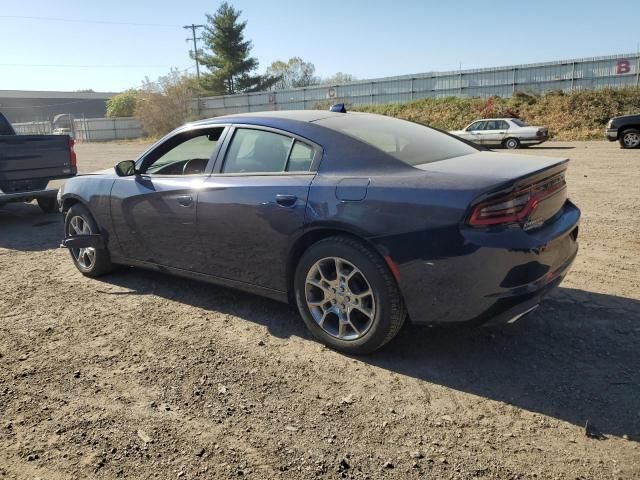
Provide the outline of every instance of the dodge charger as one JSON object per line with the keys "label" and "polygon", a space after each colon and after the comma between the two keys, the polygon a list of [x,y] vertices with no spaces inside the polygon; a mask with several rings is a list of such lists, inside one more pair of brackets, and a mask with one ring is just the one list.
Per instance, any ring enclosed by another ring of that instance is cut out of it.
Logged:
{"label": "dodge charger", "polygon": [[59,193],[60,209],[65,215],[65,245],[80,273],[94,278],[120,265],[150,269],[240,289],[294,305],[311,333],[320,341],[338,350],[355,354],[375,351],[393,338],[407,319],[416,324],[481,324],[487,322],[512,322],[535,309],[543,296],[562,281],[576,256],[580,210],[568,199],[565,175],[569,160],[491,152],[427,126],[374,114],[321,111],[281,111],[225,116],[184,125],[154,144],[136,160],[126,160],[107,170],[70,179]]}

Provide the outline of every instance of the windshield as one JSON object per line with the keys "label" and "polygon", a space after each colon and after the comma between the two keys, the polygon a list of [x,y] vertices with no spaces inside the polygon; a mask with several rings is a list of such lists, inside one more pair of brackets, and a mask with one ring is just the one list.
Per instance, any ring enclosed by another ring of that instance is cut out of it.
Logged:
{"label": "windshield", "polygon": [[521,120],[519,119],[514,119],[516,118],[510,120],[512,121],[512,122],[520,127],[528,127],[529,125]]}
{"label": "windshield", "polygon": [[378,115],[350,113],[338,116],[334,116],[317,121],[319,125],[338,131],[370,145],[410,165],[418,165],[470,154],[477,153],[477,149],[449,135],[419,124],[395,118]]}

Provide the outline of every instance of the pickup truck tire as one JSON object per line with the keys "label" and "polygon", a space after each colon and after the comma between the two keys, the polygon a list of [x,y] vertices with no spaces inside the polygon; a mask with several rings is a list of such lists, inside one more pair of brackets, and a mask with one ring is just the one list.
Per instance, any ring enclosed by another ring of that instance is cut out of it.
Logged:
{"label": "pickup truck tire", "polygon": [[[82,274],[89,277],[98,277],[114,270],[114,264],[111,262],[109,253],[106,248],[87,248],[75,249],[69,248],[70,254],[75,265]],[[89,211],[83,204],[75,204],[68,211],[65,218],[65,236],[71,236],[75,234],[95,234],[100,232],[100,229]]]}
{"label": "pickup truck tire", "polygon": [[518,149],[520,146],[520,141],[516,138],[511,137],[513,138],[508,138],[504,140],[503,144],[505,148],[510,149]]}
{"label": "pickup truck tire", "polygon": [[627,129],[622,132],[619,137],[619,142],[622,148],[627,148],[631,149],[636,148],[640,148],[640,130],[633,128]]}
{"label": "pickup truck tire", "polygon": [[41,198],[37,198],[37,203],[41,210],[45,213],[56,213],[58,210],[57,199],[53,197],[43,197]]}

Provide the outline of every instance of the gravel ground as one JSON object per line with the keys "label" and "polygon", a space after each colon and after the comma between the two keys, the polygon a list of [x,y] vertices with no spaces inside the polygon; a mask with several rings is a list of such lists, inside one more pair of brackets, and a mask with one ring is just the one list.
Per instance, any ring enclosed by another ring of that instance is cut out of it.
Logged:
{"label": "gravel ground", "polygon": [[[62,234],[62,221],[59,215],[42,215],[35,205],[9,205],[0,210],[0,478],[41,479],[116,478],[360,478],[512,478],[623,479],[640,477],[640,151],[623,151],[606,142],[549,143],[522,153],[573,158],[568,177],[571,198],[582,208],[581,249],[571,274],[534,314],[512,325],[471,329],[406,327],[392,343],[373,356],[353,358],[327,350],[309,338],[300,319],[287,306],[239,292],[141,270],[125,269],[96,281],[83,277],[74,269],[67,252],[56,248]],[[142,151],[144,144],[78,145],[79,160],[83,171],[105,168]],[[585,436],[585,423],[592,433],[602,433],[601,439]]]}

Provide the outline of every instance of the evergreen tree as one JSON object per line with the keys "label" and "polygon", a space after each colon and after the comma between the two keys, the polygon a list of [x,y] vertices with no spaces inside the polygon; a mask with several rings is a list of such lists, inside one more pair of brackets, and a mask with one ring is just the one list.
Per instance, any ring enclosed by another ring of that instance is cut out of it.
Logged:
{"label": "evergreen tree", "polygon": [[250,56],[252,42],[244,39],[244,32],[247,22],[238,20],[242,12],[227,3],[223,2],[214,15],[207,14],[207,24],[204,30],[203,39],[205,45],[204,52],[199,62],[211,71],[203,79],[203,87],[213,93],[222,94],[230,94],[267,89],[278,80],[274,78],[252,74],[258,68],[258,62],[256,58]]}

